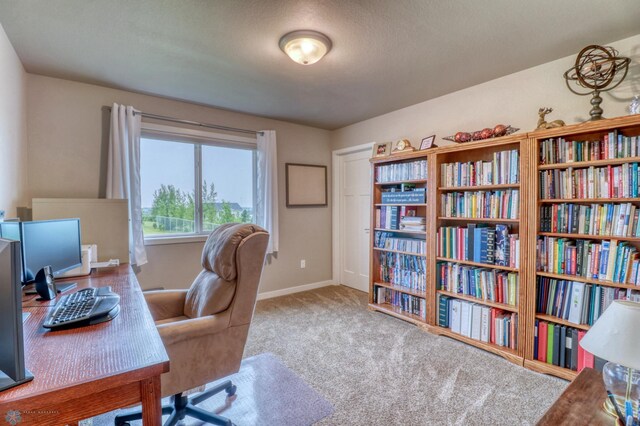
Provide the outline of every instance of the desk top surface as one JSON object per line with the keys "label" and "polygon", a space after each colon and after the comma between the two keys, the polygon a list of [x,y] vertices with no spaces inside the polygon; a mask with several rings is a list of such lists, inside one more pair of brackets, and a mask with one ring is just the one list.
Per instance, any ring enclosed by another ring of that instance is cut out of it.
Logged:
{"label": "desk top surface", "polygon": [[55,398],[71,398],[85,392],[93,392],[159,375],[169,370],[169,360],[134,273],[128,264],[100,272],[94,272],[90,276],[65,280],[78,283],[78,288],[69,292],[88,287],[110,286],[120,297],[121,310],[117,317],[104,323],[62,331],[49,331],[41,326],[45,317],[52,308],[51,302],[36,302],[33,297],[23,299],[23,311],[32,313],[24,324],[25,356],[26,367],[35,375],[32,381],[0,393],[0,406],[18,402],[27,407],[36,403],[36,399],[55,392]]}
{"label": "desk top surface", "polygon": [[585,368],[580,373],[561,395],[540,420],[536,426],[582,425],[616,425],[615,418],[607,414],[603,409],[603,405],[607,396],[601,373],[591,368]]}

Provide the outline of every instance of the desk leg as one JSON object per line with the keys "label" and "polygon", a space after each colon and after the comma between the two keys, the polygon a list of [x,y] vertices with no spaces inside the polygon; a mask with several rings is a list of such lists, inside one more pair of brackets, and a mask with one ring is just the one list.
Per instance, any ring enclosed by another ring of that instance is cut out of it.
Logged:
{"label": "desk leg", "polygon": [[161,395],[160,376],[156,376],[140,382],[140,387],[142,402],[143,426],[160,426],[162,421],[161,404]]}

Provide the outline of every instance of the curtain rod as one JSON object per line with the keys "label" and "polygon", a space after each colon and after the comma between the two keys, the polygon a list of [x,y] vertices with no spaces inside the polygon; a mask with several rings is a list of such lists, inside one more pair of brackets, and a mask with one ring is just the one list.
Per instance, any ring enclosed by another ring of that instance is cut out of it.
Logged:
{"label": "curtain rod", "polygon": [[[174,118],[155,114],[140,112],[142,111],[134,111],[134,114],[139,114],[143,117],[158,120],[171,122],[190,125],[194,126],[226,131],[232,132],[250,134],[257,135],[259,134],[261,135],[265,132],[251,130],[204,123],[188,120]],[[107,110],[111,111],[111,107],[107,106],[102,107]]]}

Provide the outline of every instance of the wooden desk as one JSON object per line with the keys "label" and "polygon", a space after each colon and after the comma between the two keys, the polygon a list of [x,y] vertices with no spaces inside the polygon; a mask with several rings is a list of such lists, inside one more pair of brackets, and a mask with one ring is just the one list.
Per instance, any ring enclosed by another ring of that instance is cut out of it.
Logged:
{"label": "wooden desk", "polygon": [[119,315],[111,321],[96,325],[61,331],[48,331],[42,327],[43,320],[51,307],[51,303],[44,302],[39,305],[31,298],[25,299],[23,310],[31,313],[24,326],[26,366],[35,376],[33,381],[0,393],[0,415],[2,419],[10,409],[20,411],[21,425],[58,425],[71,424],[119,408],[142,403],[144,416],[144,425],[159,425],[161,421],[160,388],[160,374],[169,371],[169,360],[136,278],[128,264],[117,268],[103,272],[97,272],[86,278],[66,280],[78,282],[78,288],[109,286],[121,296],[121,309]]}
{"label": "wooden desk", "polygon": [[601,373],[589,368],[584,368],[539,421],[537,426],[584,425],[606,425],[611,426],[616,425],[616,419],[605,412],[602,407],[607,397]]}

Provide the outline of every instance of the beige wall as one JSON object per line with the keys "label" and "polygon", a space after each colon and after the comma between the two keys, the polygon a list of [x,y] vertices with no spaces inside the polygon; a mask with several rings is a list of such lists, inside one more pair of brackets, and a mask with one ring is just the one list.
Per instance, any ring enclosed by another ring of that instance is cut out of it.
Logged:
{"label": "beige wall", "polygon": [[[286,209],[285,203],[284,163],[292,162],[330,165],[329,132],[324,130],[135,93],[29,74],[28,78],[29,198],[50,197],[86,198],[104,196],[108,121],[108,115],[101,108],[114,102],[131,105],[146,112],[243,128],[276,130],[278,145],[280,219],[280,253],[267,265],[260,291],[267,292],[331,279],[331,208]],[[199,261],[203,243],[191,243],[157,246],[148,246],[149,263],[141,268],[138,277],[143,287],[187,287],[200,270]],[[300,259],[306,259],[306,269],[299,269]]]}
{"label": "beige wall", "polygon": [[16,208],[25,202],[27,153],[26,118],[27,114],[26,91],[26,74],[16,53],[9,41],[1,25],[0,26],[0,210],[5,210],[7,217],[17,217]]}
{"label": "beige wall", "polygon": [[[471,131],[493,126],[499,123],[509,124],[525,132],[536,128],[538,107],[553,107],[553,113],[547,116],[548,120],[561,119],[568,123],[580,122],[589,118],[590,97],[573,95],[567,88],[562,74],[575,63],[575,55],[567,57],[456,92],[345,127],[332,132],[332,150],[374,141],[379,142],[407,138],[417,147],[423,138],[436,133],[436,143],[441,146],[450,143],[441,139],[458,131]],[[603,95],[602,107],[606,117],[613,117],[627,114],[626,108],[635,93],[640,95],[640,34],[627,39],[609,44],[619,49],[621,55],[633,57],[632,67],[625,81],[616,89]],[[472,73],[474,64],[469,64]]]}

